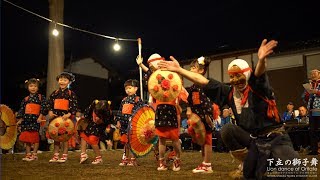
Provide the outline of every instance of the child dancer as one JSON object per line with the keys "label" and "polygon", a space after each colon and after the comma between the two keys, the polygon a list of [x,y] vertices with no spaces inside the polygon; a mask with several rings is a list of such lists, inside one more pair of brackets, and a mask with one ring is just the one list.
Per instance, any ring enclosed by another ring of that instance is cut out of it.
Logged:
{"label": "child dancer", "polygon": [[[205,140],[203,145],[201,146],[203,162],[196,168],[191,171],[194,173],[212,173],[211,161],[212,151],[212,132],[214,127],[212,122],[217,118],[213,115],[217,116],[219,112],[214,112],[215,108],[214,109],[214,104],[205,94],[203,90],[200,85],[193,84],[191,87],[187,88],[188,92],[190,95],[188,98],[189,107],[187,107],[187,115],[189,119],[191,113],[195,113],[201,120],[204,125],[205,129]],[[209,61],[206,61],[204,57],[201,57],[191,62],[190,67],[190,71],[203,75],[205,74],[209,65]]]}
{"label": "child dancer", "polygon": [[103,162],[99,147],[100,137],[103,136],[105,130],[107,126],[107,125],[111,123],[113,119],[112,112],[110,108],[110,104],[108,104],[108,101],[104,100],[98,101],[100,100],[95,100],[85,111],[84,115],[89,121],[87,128],[82,132],[80,133],[81,141],[81,152],[80,163],[84,163],[88,158],[88,156],[86,152],[87,143],[90,144],[96,156],[94,161],[92,161],[92,164],[100,164]]}
{"label": "child dancer", "polygon": [[120,127],[121,138],[120,142],[124,143],[124,153],[122,157],[122,160],[119,166],[133,166],[137,165],[135,157],[131,157],[128,142],[127,136],[128,134],[128,124],[129,120],[132,116],[132,113],[144,104],[140,97],[136,95],[136,93],[138,89],[139,83],[137,80],[133,79],[128,79],[124,84],[125,91],[127,95],[122,101],[117,116],[116,114],[116,118],[117,126]]}
{"label": "child dancer", "polygon": [[[48,101],[49,117],[50,121],[51,121],[57,117],[61,117],[65,120],[70,119],[71,115],[75,115],[78,109],[78,103],[76,94],[68,88],[71,83],[75,81],[75,78],[73,74],[66,72],[62,72],[61,74],[57,76],[56,80],[57,80],[59,85],[59,89],[55,90],[50,96]],[[53,158],[48,161],[51,162],[59,162],[63,163],[67,160],[68,156],[68,141],[62,143],[63,145],[63,153],[61,158],[59,160],[59,156],[60,142],[56,141],[54,141],[54,153]]]}
{"label": "child dancer", "polygon": [[[181,162],[180,160],[181,150],[181,145],[179,140],[179,136],[180,118],[181,108],[179,105],[178,98],[177,98],[171,102],[162,102],[151,97],[151,100],[148,102],[156,109],[155,118],[156,133],[159,138],[159,143],[158,147],[159,151],[159,165],[157,169],[159,171],[163,171],[168,169],[165,158],[166,147],[166,143],[167,139],[172,140],[172,145],[174,149],[176,156],[174,162],[173,160],[173,164],[172,171],[179,171]],[[166,60],[158,54],[152,54],[148,59],[148,64],[150,68],[147,67],[142,63],[143,61],[142,57],[138,56],[136,60],[137,64],[141,67],[143,71],[147,73],[148,79],[154,71],[158,69],[157,63]],[[188,92],[184,92],[179,95],[179,97],[183,97],[183,93],[186,101],[187,93]]]}
{"label": "child dancer", "polygon": [[[39,85],[39,79],[32,78],[25,81],[28,90],[30,94],[22,100],[19,110],[17,114],[18,123],[17,124],[21,126],[21,133],[19,137],[20,141],[25,143],[26,151],[26,157],[21,160],[28,161],[38,160],[37,151],[39,147],[39,135],[40,123],[46,113],[46,98],[42,95],[38,93]],[[31,145],[34,144],[33,152],[31,155]]]}

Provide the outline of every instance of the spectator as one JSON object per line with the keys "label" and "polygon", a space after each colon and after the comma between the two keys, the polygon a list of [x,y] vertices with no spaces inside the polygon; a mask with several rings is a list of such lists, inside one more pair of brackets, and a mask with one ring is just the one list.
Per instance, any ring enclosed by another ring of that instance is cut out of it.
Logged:
{"label": "spectator", "polygon": [[295,117],[294,112],[294,106],[292,102],[288,102],[287,106],[287,110],[284,112],[282,116],[283,122],[285,122],[290,120],[294,120]]}
{"label": "spectator", "polygon": [[309,91],[305,90],[305,94],[304,98],[306,102],[308,102],[307,108],[309,112],[309,122],[310,130],[309,132],[311,144],[311,152],[307,155],[318,155],[318,144],[319,140],[320,114],[320,71],[317,69],[315,69],[310,71],[310,76],[311,78],[309,83],[311,88]]}
{"label": "spectator", "polygon": [[223,126],[224,125],[230,122],[230,112],[228,107],[223,107],[222,114],[221,116],[221,111],[219,111],[219,116],[217,120],[216,121],[215,131],[213,132],[215,137],[217,138],[217,144],[215,148],[215,151],[220,152],[226,152],[227,150],[226,146],[225,145],[222,140],[220,131]]}

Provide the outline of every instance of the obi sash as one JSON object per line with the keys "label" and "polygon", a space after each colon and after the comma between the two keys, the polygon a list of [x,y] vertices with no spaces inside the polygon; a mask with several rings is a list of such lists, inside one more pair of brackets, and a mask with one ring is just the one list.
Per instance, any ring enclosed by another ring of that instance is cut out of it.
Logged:
{"label": "obi sash", "polygon": [[69,100],[63,99],[55,99],[54,102],[54,109],[63,110],[67,110],[65,111],[69,110]]}
{"label": "obi sash", "polygon": [[122,114],[132,114],[132,109],[133,111],[134,104],[124,104],[122,108]]}
{"label": "obi sash", "polygon": [[30,114],[39,115],[40,113],[41,106],[39,104],[33,103],[30,103],[26,104],[25,110],[25,114]]}
{"label": "obi sash", "polygon": [[200,103],[200,93],[198,92],[192,92],[192,99],[193,105],[199,105]]}

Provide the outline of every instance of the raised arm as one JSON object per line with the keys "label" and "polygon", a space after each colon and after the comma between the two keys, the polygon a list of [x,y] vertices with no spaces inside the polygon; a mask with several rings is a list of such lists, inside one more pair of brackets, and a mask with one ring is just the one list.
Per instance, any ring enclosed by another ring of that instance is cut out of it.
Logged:
{"label": "raised arm", "polygon": [[173,61],[160,61],[158,64],[159,67],[163,70],[167,70],[179,73],[179,74],[193,82],[197,84],[204,85],[208,84],[209,80],[200,74],[189,71],[181,67],[178,61],[172,56],[170,56],[170,59]]}
{"label": "raised arm", "polygon": [[136,59],[136,61],[139,67],[141,67],[144,72],[146,72],[150,69],[143,64],[143,59],[139,54]]}
{"label": "raised arm", "polygon": [[267,39],[264,39],[262,42],[258,51],[258,62],[254,72],[256,77],[258,77],[262,75],[266,71],[267,63],[266,57],[272,53],[273,53],[273,49],[277,46],[278,42],[274,40],[267,42]]}

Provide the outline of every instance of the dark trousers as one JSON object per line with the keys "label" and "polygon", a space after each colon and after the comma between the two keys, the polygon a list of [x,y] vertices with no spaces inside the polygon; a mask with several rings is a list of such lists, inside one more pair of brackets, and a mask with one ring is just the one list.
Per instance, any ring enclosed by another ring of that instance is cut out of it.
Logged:
{"label": "dark trousers", "polygon": [[305,128],[295,128],[291,129],[288,133],[292,142],[293,146],[296,151],[299,151],[300,149],[300,147],[306,148],[306,147],[310,146],[309,128],[307,127]]}
{"label": "dark trousers", "polygon": [[221,137],[223,142],[230,151],[232,151],[245,148],[246,147],[248,148],[250,144],[251,140],[250,135],[247,131],[244,130],[240,127],[230,123],[228,123],[223,126],[221,130]]}
{"label": "dark trousers", "polygon": [[244,130],[240,127],[232,124],[227,124],[222,127],[221,133],[222,139],[228,148],[232,151],[242,149],[247,147],[248,151],[248,154],[244,161],[244,169],[243,173],[245,179],[261,179],[265,178],[265,173],[268,166],[267,159],[273,158],[275,162],[279,158],[284,161],[287,160],[291,160],[294,158],[298,158],[298,154],[293,148],[291,141],[287,133],[276,135],[270,135],[270,137],[265,137],[251,138],[249,133]]}
{"label": "dark trousers", "polygon": [[310,129],[309,133],[310,137],[310,141],[311,151],[313,152],[317,152],[318,150],[319,135],[320,121],[320,116],[311,116],[310,114],[309,119],[309,123]]}
{"label": "dark trousers", "polygon": [[214,131],[213,134],[213,138],[216,138],[216,141],[213,142],[214,147],[213,150],[219,152],[226,152],[228,151],[226,146],[223,142],[221,135],[221,132],[219,131]]}

